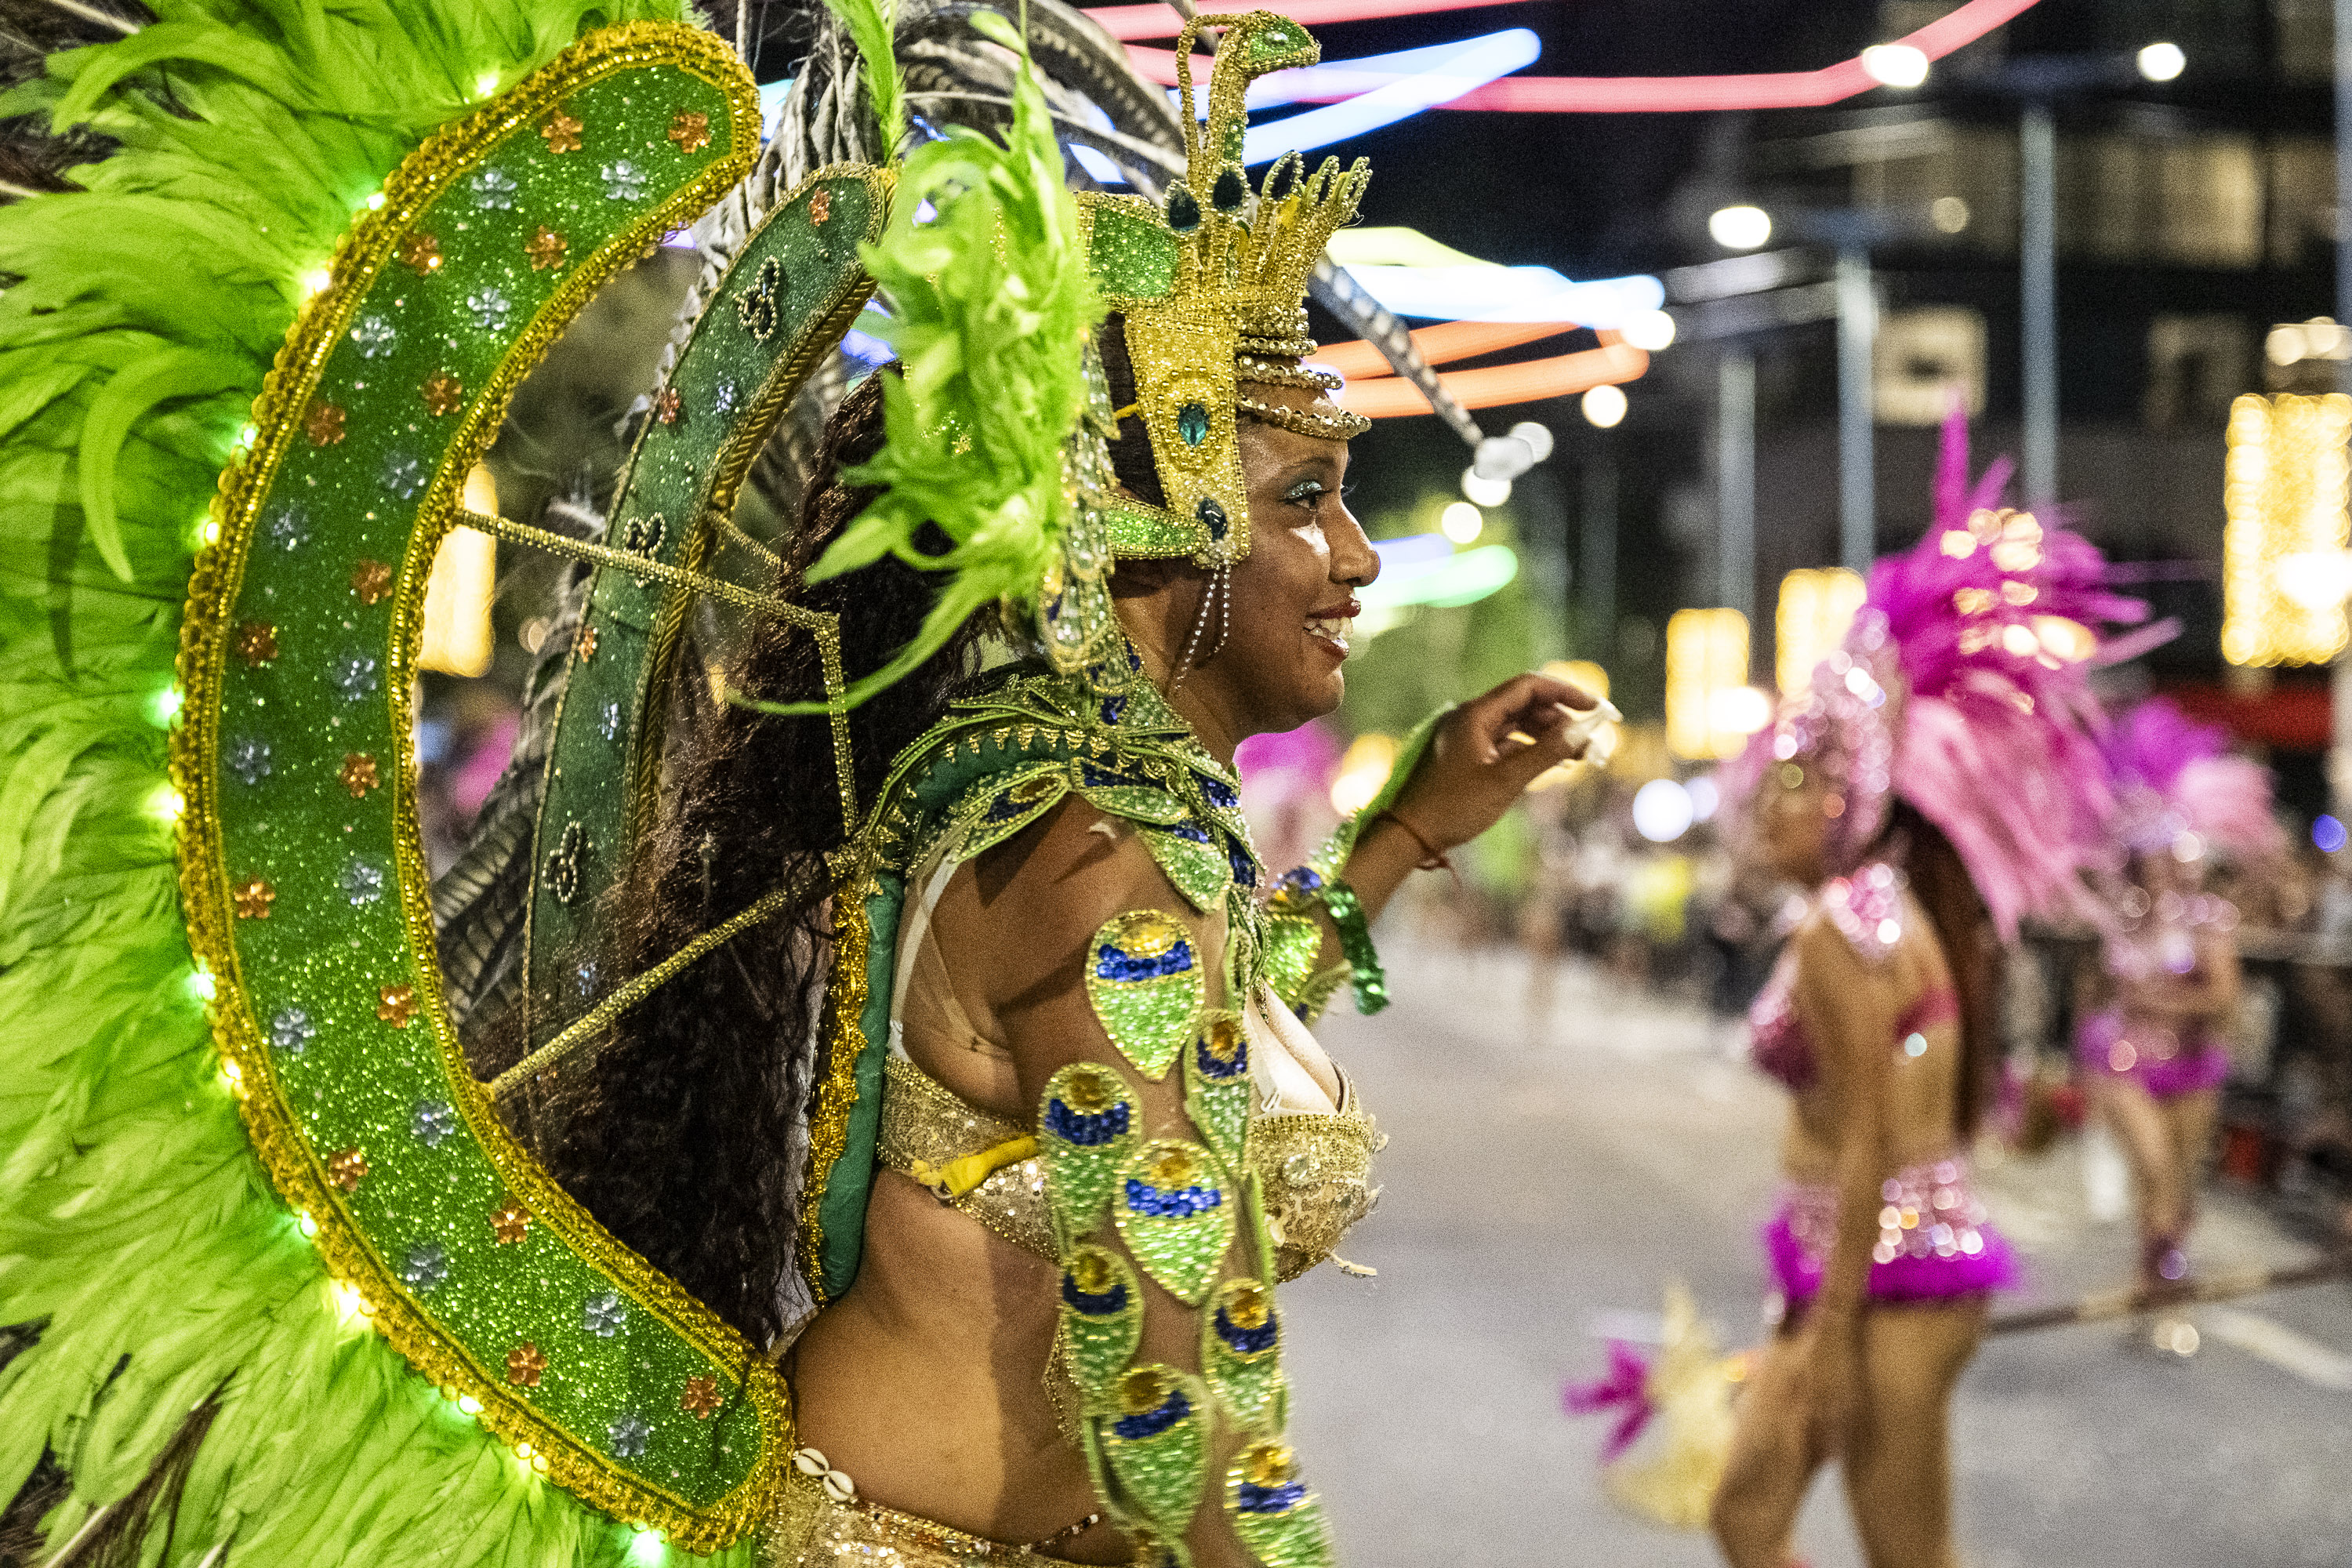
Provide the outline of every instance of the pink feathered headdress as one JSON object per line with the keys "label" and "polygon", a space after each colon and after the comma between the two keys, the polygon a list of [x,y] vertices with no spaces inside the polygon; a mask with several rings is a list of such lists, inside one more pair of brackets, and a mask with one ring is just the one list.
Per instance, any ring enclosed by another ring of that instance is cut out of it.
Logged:
{"label": "pink feathered headdress", "polygon": [[[2271,814],[2272,790],[2269,771],[2250,760],[2228,753],[2226,731],[2193,721],[2168,699],[2144,700],[2105,736],[2102,746],[2117,805],[2109,829],[2122,847],[2135,853],[2188,852],[2191,859],[2207,846],[2240,858],[2260,858],[2284,853],[2288,840]],[[2183,835],[2193,835],[2196,841],[2184,846]]]}
{"label": "pink feathered headdress", "polygon": [[2095,735],[2102,721],[2084,671],[2098,647],[2098,626],[2143,619],[2145,605],[2105,591],[2104,557],[2082,537],[1996,505],[2011,468],[2000,459],[1969,485],[1965,420],[1957,412],[1944,427],[1933,527],[1916,548],[1874,565],[1862,608],[1843,646],[1816,669],[1811,691],[1751,745],[1733,782],[1751,787],[1776,761],[1805,760],[1822,773],[1840,805],[1832,834],[1832,872],[1851,871],[1879,837],[1893,796],[1906,800],[1952,840],[2004,939],[2013,937],[2021,915],[2091,909],[2078,874],[2098,863],[2112,802]]}

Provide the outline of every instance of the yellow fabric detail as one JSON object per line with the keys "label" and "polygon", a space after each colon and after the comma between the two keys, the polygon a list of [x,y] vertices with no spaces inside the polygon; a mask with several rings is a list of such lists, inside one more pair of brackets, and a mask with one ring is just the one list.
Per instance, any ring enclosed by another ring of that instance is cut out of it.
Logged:
{"label": "yellow fabric detail", "polygon": [[1024,1136],[997,1144],[987,1150],[938,1165],[918,1159],[910,1162],[907,1173],[919,1183],[949,1198],[960,1197],[980,1186],[988,1177],[1003,1167],[1034,1157],[1039,1149],[1034,1136]]}

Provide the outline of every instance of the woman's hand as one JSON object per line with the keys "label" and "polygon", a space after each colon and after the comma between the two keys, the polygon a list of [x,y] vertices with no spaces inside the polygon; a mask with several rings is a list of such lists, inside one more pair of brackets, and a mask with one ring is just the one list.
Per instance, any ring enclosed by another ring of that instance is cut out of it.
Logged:
{"label": "woman's hand", "polygon": [[1531,672],[1512,679],[1447,714],[1397,802],[1394,811],[1437,850],[1449,850],[1475,837],[1495,824],[1534,780],[1552,765],[1582,757],[1589,743],[1589,728],[1577,722],[1599,705],[1597,699],[1571,683]]}

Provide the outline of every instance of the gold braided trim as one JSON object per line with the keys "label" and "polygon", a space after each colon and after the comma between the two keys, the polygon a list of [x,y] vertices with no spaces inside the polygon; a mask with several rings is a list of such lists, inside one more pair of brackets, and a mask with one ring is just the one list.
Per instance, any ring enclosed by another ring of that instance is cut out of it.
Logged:
{"label": "gold braided trim", "polygon": [[818,1307],[829,1300],[824,1286],[824,1239],[821,1211],[833,1168],[845,1152],[849,1121],[857,1100],[856,1068],[866,1044],[862,1020],[869,992],[868,968],[872,934],[867,901],[879,891],[870,854],[864,854],[837,879],[834,895],[834,957],[823,1024],[829,1040],[826,1075],[814,1094],[809,1120],[809,1158],[797,1243],[802,1273]]}
{"label": "gold braided trim", "polygon": [[794,902],[801,889],[793,884],[775,889],[721,924],[703,932],[657,964],[638,973],[544,1045],[503,1071],[488,1086],[492,1101],[503,1101],[533,1076],[555,1068],[635,1005],[700,958],[748,929],[770,920]]}
{"label": "gold braided trim", "polygon": [[1331,370],[1260,358],[1246,354],[1236,355],[1237,378],[1241,383],[1338,391],[1345,388],[1345,378]]}
{"label": "gold braided trim", "polygon": [[1301,410],[1266,403],[1244,395],[1236,395],[1236,408],[1246,417],[1314,438],[1344,442],[1367,432],[1372,425],[1368,417],[1343,410]]}
{"label": "gold braided trim", "polygon": [[[220,542],[198,552],[190,581],[178,662],[185,717],[172,739],[171,775],[185,804],[178,832],[179,884],[191,945],[216,988],[208,1010],[215,1040],[236,1083],[240,1114],[275,1190],[318,1226],[313,1239],[330,1275],[357,1289],[373,1327],[425,1378],[476,1398],[482,1426],[508,1445],[531,1444],[532,1466],[592,1508],[661,1530],[689,1552],[715,1552],[756,1526],[793,1446],[790,1393],[774,1369],[713,1311],[606,1233],[512,1138],[468,1068],[446,1003],[416,805],[411,685],[422,642],[423,601],[435,552],[462,509],[462,480],[499,429],[513,393],[597,290],[662,235],[705,209],[748,173],[761,140],[757,100],[742,64],[710,33],[678,24],[635,23],[594,31],[472,116],[436,130],[386,178],[382,207],[362,213],[337,244],[329,285],[298,314],[254,404],[254,436],[221,475],[212,510]],[[511,135],[584,86],[626,69],[676,68],[717,88],[728,102],[730,150],[565,275],[454,429],[411,531],[392,608],[386,686],[394,742],[394,835],[402,913],[421,1023],[434,1034],[452,1102],[499,1177],[532,1216],[706,1359],[758,1412],[762,1451],[743,1482],[716,1502],[701,1506],[619,1466],[548,1419],[437,1321],[358,1226],[289,1105],[249,1002],[230,910],[216,763],[230,626],[258,512],[324,364],[368,289],[424,210]]]}

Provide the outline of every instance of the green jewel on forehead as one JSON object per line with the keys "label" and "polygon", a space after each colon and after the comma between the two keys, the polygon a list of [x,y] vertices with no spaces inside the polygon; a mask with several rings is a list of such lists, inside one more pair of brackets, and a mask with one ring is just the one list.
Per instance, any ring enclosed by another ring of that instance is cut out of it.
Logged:
{"label": "green jewel on forehead", "polygon": [[1179,434],[1189,446],[1199,446],[1210,435],[1211,424],[1208,410],[1199,402],[1187,402],[1179,411],[1177,424]]}
{"label": "green jewel on forehead", "polygon": [[1204,998],[1205,978],[1188,928],[1174,917],[1158,910],[1135,910],[1118,915],[1100,928],[1089,948],[1086,981],[1089,1001],[1106,1034],[1124,1056],[1154,1080],[1164,1076],[1189,1037],[1193,1018]]}

